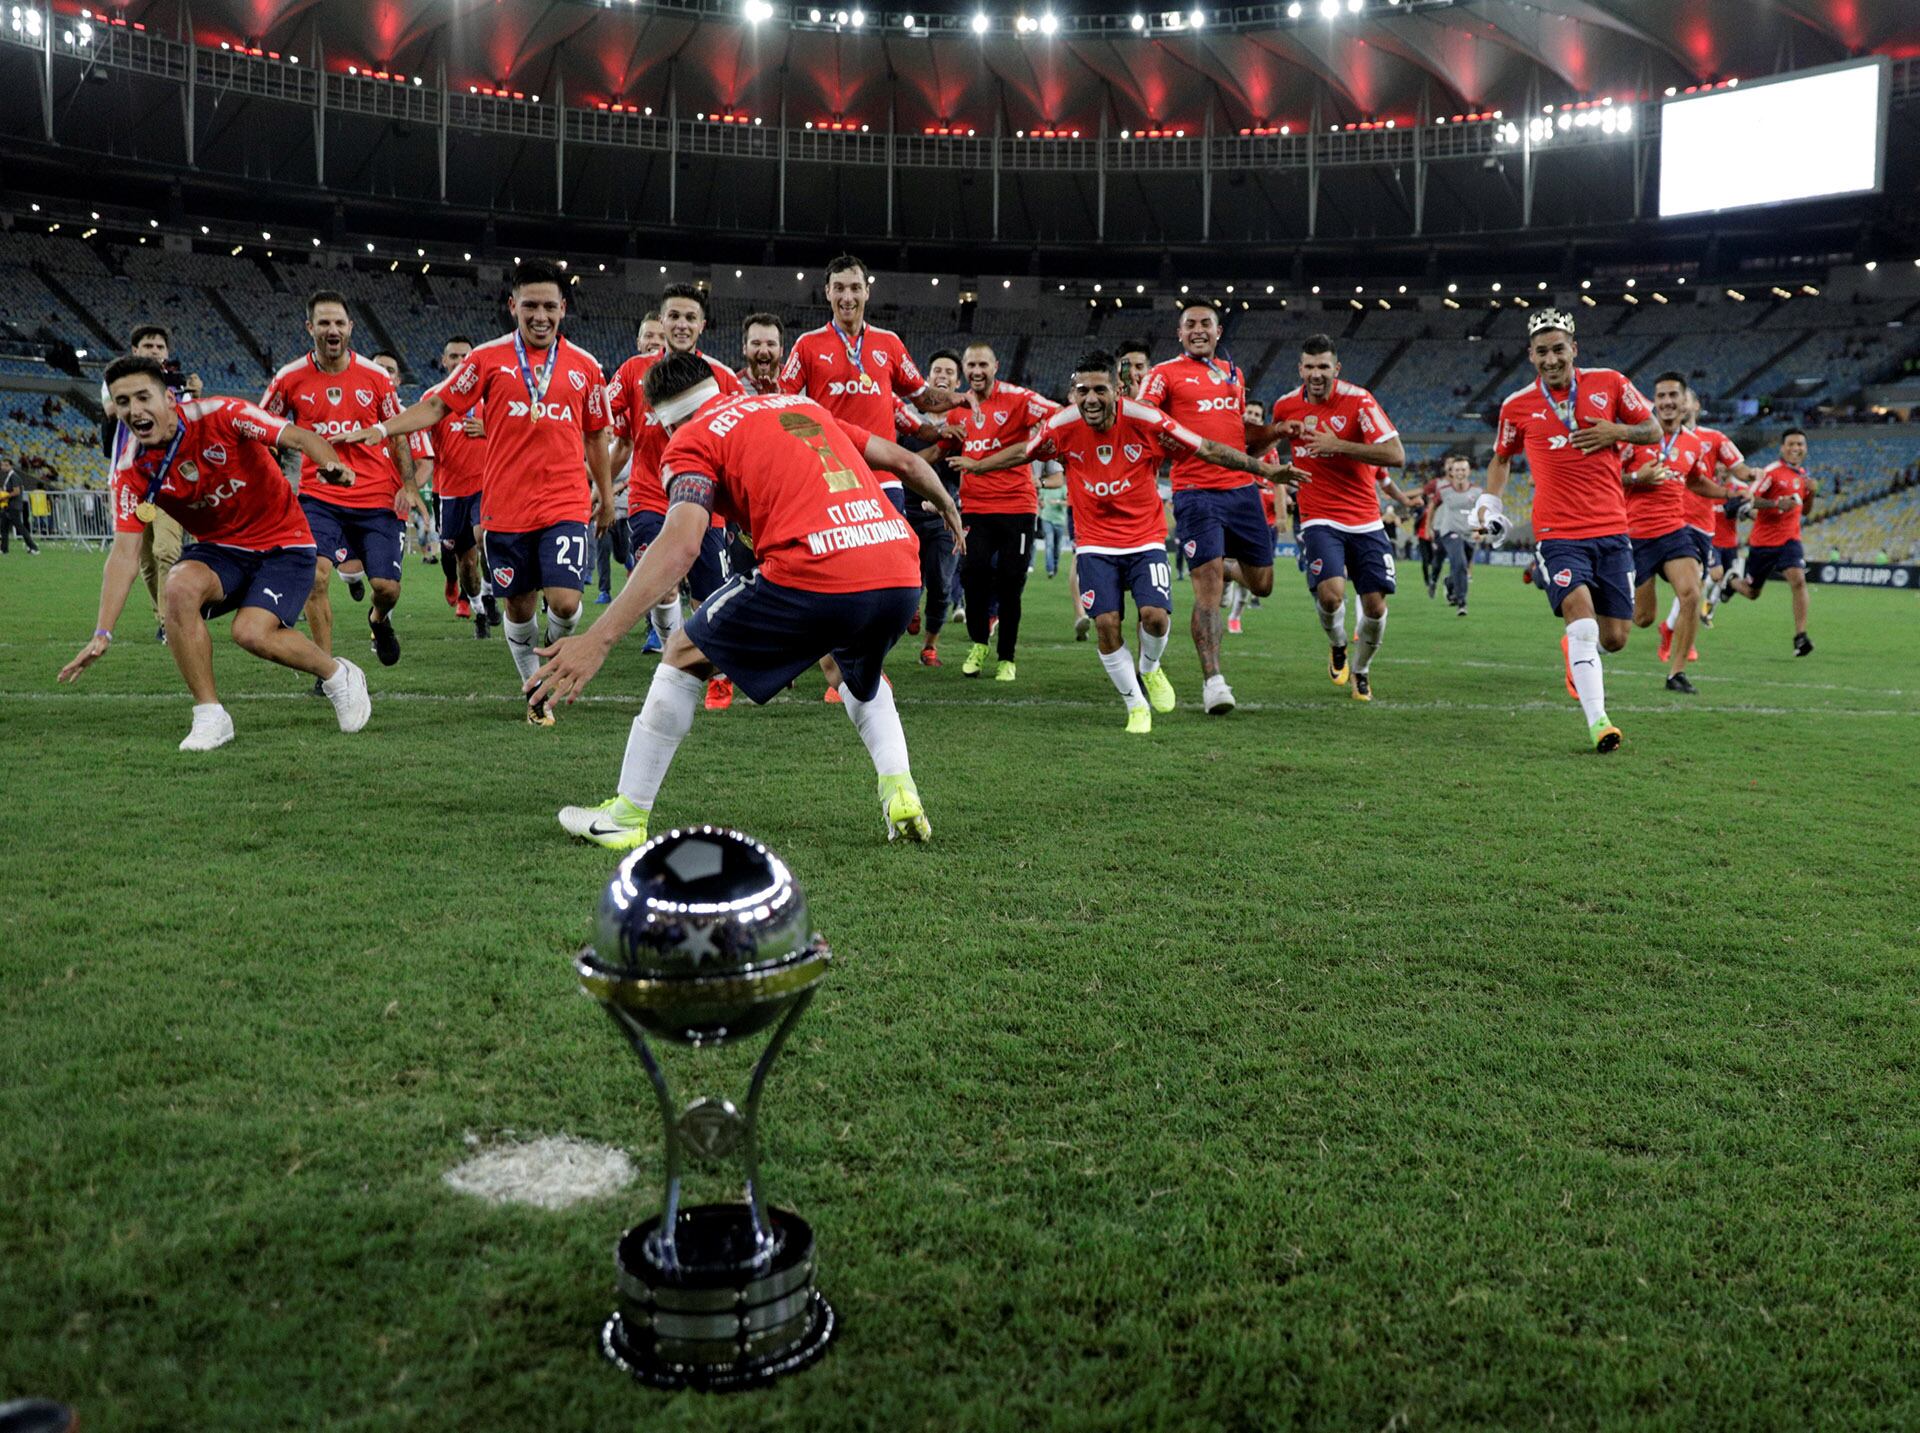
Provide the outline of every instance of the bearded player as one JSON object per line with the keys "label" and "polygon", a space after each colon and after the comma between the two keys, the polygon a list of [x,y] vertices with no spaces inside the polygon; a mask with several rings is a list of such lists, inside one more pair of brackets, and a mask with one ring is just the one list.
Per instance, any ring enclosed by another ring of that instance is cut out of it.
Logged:
{"label": "bearded player", "polygon": [[[397,436],[380,444],[347,446],[343,455],[356,472],[354,485],[320,490],[311,461],[303,460],[301,501],[318,553],[305,613],[315,645],[330,652],[333,620],[329,588],[336,565],[360,563],[372,587],[368,619],[374,650],[382,666],[392,666],[400,659],[400,644],[389,616],[399,600],[403,570],[405,519],[410,510],[428,516],[415,481],[410,445]],[[343,296],[323,289],[308,296],[306,327],[312,350],[275,373],[259,406],[327,439],[335,439],[401,412],[397,392],[385,369],[351,349],[354,327]]]}
{"label": "bearded player", "polygon": [[169,648],[194,700],[192,724],[181,751],[211,751],[234,739],[234,723],[217,696],[207,618],[233,612],[233,641],[257,656],[315,677],[346,733],[364,728],[371,711],[365,675],[354,663],[332,657],[294,628],[313,583],[314,545],[305,516],[279,465],[279,450],[299,451],[316,483],[350,486],[357,476],[323,438],[236,398],[210,398],[174,403],[160,362],[129,355],[111,362],[105,374],[110,410],[130,435],[117,457],[112,489],[115,537],[106,561],[94,636],[59,673],[60,682],[73,682],[108,650],[115,626],[139,572],[143,532],[163,513],[194,535],[168,576],[165,595]]}
{"label": "bearded player", "polygon": [[759,395],[769,395],[780,392],[780,372],[783,359],[784,325],[778,316],[770,312],[757,312],[748,315],[742,325],[742,366],[735,372],[743,391]]}
{"label": "bearded player", "polygon": [[1754,601],[1769,578],[1779,573],[1790,589],[1795,633],[1792,650],[1798,658],[1814,651],[1808,633],[1809,600],[1801,535],[1803,522],[1811,513],[1816,488],[1806,470],[1808,443],[1805,431],[1792,427],[1783,434],[1777,461],[1767,466],[1756,480],[1748,501],[1754,515],[1744,573],[1722,580],[1720,599],[1729,591]]}
{"label": "bearded player", "polygon": [[[1140,735],[1151,731],[1151,710],[1172,711],[1176,695],[1162,668],[1172,611],[1164,516],[1155,476],[1164,458],[1198,457],[1223,468],[1273,480],[1285,477],[1290,469],[1265,463],[1184,427],[1158,408],[1119,396],[1115,358],[1096,350],[1077,361],[1071,403],[1037,424],[1027,439],[972,467],[974,473],[1052,457],[1062,464],[1077,535],[1078,577],[1083,614],[1092,620],[1102,663],[1127,708],[1127,732]],[[1123,600],[1130,593],[1139,619],[1141,655],[1137,674],[1124,640]]]}
{"label": "bearded player", "polygon": [[[1379,489],[1382,484],[1398,503],[1414,505],[1383,470],[1405,465],[1405,451],[1396,429],[1371,391],[1340,378],[1340,365],[1332,339],[1321,333],[1304,340],[1299,357],[1300,386],[1273,402],[1271,420],[1291,431],[1291,467],[1303,475],[1298,493],[1303,566],[1321,624],[1329,642],[1329,678],[1337,685],[1347,685],[1355,700],[1371,701],[1370,664],[1383,638],[1388,612],[1387,598],[1396,591],[1395,555],[1382,518]],[[1345,622],[1346,590],[1350,580],[1361,605],[1349,653]]]}
{"label": "bearded player", "polygon": [[1526,456],[1536,486],[1533,521],[1539,567],[1550,604],[1565,624],[1563,643],[1569,687],[1580,703],[1594,750],[1602,755],[1618,749],[1623,734],[1607,717],[1600,651],[1620,651],[1627,643],[1634,606],[1632,554],[1617,446],[1658,442],[1661,429],[1645,399],[1628,378],[1613,369],[1578,369],[1574,317],[1550,308],[1530,314],[1528,355],[1537,375],[1533,384],[1506,397],[1500,410],[1494,454],[1487,467],[1486,488],[1472,510],[1474,528],[1501,535],[1507,525],[1502,497],[1516,454]]}
{"label": "bearded player", "polygon": [[865,455],[902,465],[915,492],[938,507],[957,536],[960,514],[929,468],[882,438],[837,423],[819,404],[800,396],[725,395],[698,355],[673,353],[648,372],[645,397],[669,439],[662,462],[671,500],[665,526],[620,595],[586,634],[543,650],[548,661],[528,684],[533,699],[572,701],[603,663],[612,647],[692,566],[715,509],[753,536],[760,564],[754,575],[736,574],[673,635],[630,732],[616,795],[595,807],[566,807],[557,816],[568,833],[611,849],[629,849],[645,842],[649,815],[675,752],[692,725],[706,678],[723,671],[756,704],[771,700],[809,667],[831,653],[844,680],[842,701],[874,763],[888,839],[929,840],[932,831],[909,769],[905,736],[881,666],[919,601],[919,568],[913,533],[880,489]]}
{"label": "bearded player", "polygon": [[[544,598],[549,642],[571,634],[579,618],[591,517],[601,531],[613,522],[605,389],[598,360],[561,336],[566,309],[564,278],[556,264],[530,259],[517,265],[510,290],[515,330],[474,348],[445,381],[395,418],[347,436],[346,442],[380,441],[432,427],[450,413],[467,414],[484,403],[487,433],[480,525],[485,531],[483,559],[504,605],[507,646],[523,682],[538,668],[536,616]],[[548,728],[554,721],[550,707],[536,702],[526,708],[528,724]]]}
{"label": "bearded player", "polygon": [[[665,288],[659,310],[666,345],[656,353],[633,355],[622,364],[606,391],[613,441],[612,468],[627,468],[628,545],[637,562],[661,531],[668,504],[659,468],[666,439],[647,405],[643,389],[645,373],[671,353],[693,354],[704,361],[723,395],[743,392],[739,378],[724,364],[699,351],[699,341],[707,325],[705,297],[694,284],[672,284]],[[728,548],[724,528],[717,516],[688,575],[689,594],[696,606],[711,596],[728,578]],[[663,644],[682,620],[680,595],[677,589],[665,596],[650,618]],[[732,704],[733,688],[723,675],[712,680],[705,698],[708,709],[725,709]]]}
{"label": "bearded player", "polygon": [[1687,389],[1684,375],[1671,371],[1660,374],[1654,384],[1653,407],[1661,431],[1656,443],[1629,447],[1622,463],[1636,583],[1633,622],[1639,628],[1653,625],[1657,612],[1656,579],[1665,579],[1675,594],[1674,627],[1662,634],[1660,659],[1670,667],[1665,683],[1667,690],[1690,695],[1696,691],[1684,669],[1698,655],[1692,646],[1700,617],[1702,564],[1700,535],[1690,522],[1688,498],[1725,499],[1730,493],[1706,476],[1705,442],[1685,426]]}
{"label": "bearded player", "polygon": [[[1194,608],[1189,624],[1203,675],[1202,703],[1209,714],[1222,716],[1234,709],[1234,696],[1219,669],[1225,583],[1238,580],[1254,598],[1272,592],[1274,548],[1251,467],[1229,467],[1195,453],[1175,458],[1171,475],[1177,540],[1191,575]],[[1183,427],[1241,455],[1270,447],[1284,430],[1273,426],[1252,430],[1244,423],[1245,380],[1237,365],[1216,355],[1222,328],[1214,306],[1200,301],[1183,307],[1179,322],[1180,355],[1149,369],[1139,400],[1165,412]]]}

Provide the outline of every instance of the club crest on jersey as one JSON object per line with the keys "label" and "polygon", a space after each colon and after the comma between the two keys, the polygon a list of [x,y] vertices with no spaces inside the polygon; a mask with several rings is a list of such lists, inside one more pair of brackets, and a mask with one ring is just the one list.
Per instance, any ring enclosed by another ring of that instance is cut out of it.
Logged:
{"label": "club crest on jersey", "polygon": [[184,483],[192,483],[197,480],[199,475],[196,465],[190,462],[181,462],[178,466],[178,472],[181,479]]}
{"label": "club crest on jersey", "polygon": [[1603,393],[1593,393],[1589,395],[1589,402],[1597,409],[1604,409],[1607,404],[1607,394]]}
{"label": "club crest on jersey", "polygon": [[224,465],[229,457],[223,445],[217,444],[211,444],[203,447],[201,451],[201,456],[210,463],[216,465]]}
{"label": "club crest on jersey", "polygon": [[874,357],[877,364],[884,367],[890,362],[890,356],[885,350],[880,350],[875,353]]}
{"label": "club crest on jersey", "polygon": [[1329,419],[1330,426],[1337,432],[1344,432],[1346,424],[1346,419],[1341,416],[1331,416]]}
{"label": "club crest on jersey", "polygon": [[1129,462],[1138,462],[1142,457],[1144,450],[1142,445],[1130,443],[1123,445],[1124,455]]}
{"label": "club crest on jersey", "polygon": [[1572,574],[1570,568],[1563,568],[1552,575],[1552,580],[1555,585],[1562,588],[1570,587],[1572,580]]}
{"label": "club crest on jersey", "polygon": [[584,391],[585,381],[583,374],[575,370],[569,370],[568,375],[569,380],[577,392]]}
{"label": "club crest on jersey", "polygon": [[345,391],[339,387],[328,387],[325,391],[327,400],[330,404],[337,405],[341,403]]}
{"label": "club crest on jersey", "polygon": [[355,391],[355,398],[362,407],[372,408],[374,400],[374,396],[372,390],[362,388]]}
{"label": "club crest on jersey", "polygon": [[1006,422],[1007,414],[1003,411],[995,411],[994,418],[997,425],[1002,425]]}
{"label": "club crest on jersey", "polygon": [[506,587],[512,583],[515,569],[511,567],[496,567],[493,571],[494,582]]}
{"label": "club crest on jersey", "polygon": [[1109,444],[1101,444],[1096,449],[1096,457],[1101,464],[1106,465],[1111,463],[1113,456],[1113,447]]}

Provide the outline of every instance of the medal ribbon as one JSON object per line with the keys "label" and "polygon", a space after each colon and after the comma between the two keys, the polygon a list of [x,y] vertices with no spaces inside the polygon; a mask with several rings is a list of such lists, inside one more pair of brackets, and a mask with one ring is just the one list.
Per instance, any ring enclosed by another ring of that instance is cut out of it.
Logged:
{"label": "medal ribbon", "polygon": [[[139,508],[154,508],[156,497],[164,485],[179,451],[187,429],[187,419],[176,407],[175,411],[178,420],[175,435],[168,446],[157,471],[149,481],[145,494]],[[143,520],[152,520],[143,516]]]}
{"label": "medal ribbon", "polygon": [[843,344],[850,363],[857,377],[864,373],[863,362],[864,343],[869,329],[863,324],[857,343],[849,337],[834,318],[830,325]]}
{"label": "medal ribbon", "polygon": [[1552,399],[1544,378],[1537,379],[1537,386],[1543,398],[1559,418],[1570,437],[1577,428],[1578,370],[1574,368],[1570,375],[1568,397],[1564,405]]}
{"label": "medal ribbon", "polygon": [[520,374],[531,398],[530,421],[538,423],[540,416],[540,410],[552,379],[561,339],[556,333],[537,383],[529,362],[522,335],[515,329],[514,344]]}

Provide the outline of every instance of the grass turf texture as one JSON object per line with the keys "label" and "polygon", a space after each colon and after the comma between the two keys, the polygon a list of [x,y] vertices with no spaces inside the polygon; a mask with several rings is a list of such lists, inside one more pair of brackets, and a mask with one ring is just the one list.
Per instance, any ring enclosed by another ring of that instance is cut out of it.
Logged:
{"label": "grass turf texture", "polygon": [[[1133,739],[1091,647],[1069,641],[1066,584],[1034,579],[1016,687],[946,670],[891,663],[935,844],[887,848],[864,750],[810,677],[790,701],[699,717],[665,788],[654,827],[712,819],[761,835],[794,865],[838,959],[769,1088],[765,1151],[772,1192],[814,1222],[845,1335],[820,1366],[769,1391],[723,1399],[634,1388],[593,1352],[618,1232],[656,1207],[658,1124],[639,1067],[569,974],[611,856],[564,840],[553,810],[606,796],[652,663],[632,641],[551,732],[521,724],[503,642],[477,643],[440,601],[438,572],[409,563],[401,667],[372,664],[358,610],[335,585],[338,640],[371,674],[373,723],[349,738],[296,677],[215,642],[238,742],[208,757],[177,753],[189,701],[135,604],[112,653],[69,692],[52,678],[91,628],[100,559],[58,553],[0,563],[0,717],[10,738],[0,1111],[0,1392],[69,1398],[93,1428],[932,1428],[1324,1426],[1888,1427],[1920,1424],[1920,1151],[1914,1086],[1920,614],[1910,594],[1815,589],[1813,659],[1794,661],[1786,590],[1732,605],[1703,637],[1697,699],[1664,693],[1646,632],[1607,667],[1622,753],[1590,756],[1543,601],[1510,570],[1480,570],[1468,621],[1411,587],[1396,602],[1370,708],[1327,684],[1323,640],[1292,570],[1227,651],[1241,712],[1204,718],[1182,608],[1168,665],[1185,705]],[[633,1150],[643,1179],[633,1192],[559,1213],[485,1207],[442,1186],[468,1130],[591,1137]]]}

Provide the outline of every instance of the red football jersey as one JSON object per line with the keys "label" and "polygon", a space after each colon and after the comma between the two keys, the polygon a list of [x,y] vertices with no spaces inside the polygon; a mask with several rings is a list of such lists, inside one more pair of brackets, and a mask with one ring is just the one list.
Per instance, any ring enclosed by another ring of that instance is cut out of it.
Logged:
{"label": "red football jersey", "polygon": [[[1378,484],[1382,470],[1372,463],[1349,457],[1312,455],[1305,435],[1292,441],[1291,465],[1311,475],[1313,481],[1300,485],[1299,500],[1302,527],[1319,524],[1354,533],[1382,529]],[[1366,444],[1383,443],[1397,436],[1397,431],[1372,393],[1359,385],[1338,379],[1324,404],[1310,401],[1301,386],[1277,399],[1271,407],[1269,421],[1298,420],[1310,430],[1329,429],[1339,438]]]}
{"label": "red football jersey", "polygon": [[1623,474],[1629,474],[1659,459],[1676,476],[1656,484],[1629,484],[1625,486],[1629,536],[1644,541],[1662,537],[1687,525],[1689,492],[1684,482],[1688,475],[1703,471],[1704,445],[1694,433],[1681,429],[1650,445],[1627,445],[1622,462]]}
{"label": "red football jersey", "polygon": [[[472,496],[481,492],[487,441],[485,437],[469,437],[465,431],[465,415],[450,411],[431,427],[415,435],[423,440],[424,452],[417,455],[433,460],[432,487],[435,497],[454,498]],[[440,395],[447,384],[445,380],[427,390],[427,396]]]}
{"label": "red football jersey", "polygon": [[894,430],[893,404],[896,399],[912,399],[927,387],[903,341],[893,332],[865,323],[859,336],[851,339],[833,322],[795,338],[781,373],[781,387],[787,394],[805,394],[837,417],[843,416],[872,434],[885,434]]}
{"label": "red football jersey", "polygon": [[[1200,359],[1184,353],[1150,368],[1142,385],[1139,401],[1160,409],[1192,432],[1243,452],[1245,445],[1245,378],[1236,365],[1218,358]],[[1253,483],[1253,476],[1206,462],[1191,452],[1175,458],[1171,472],[1172,490],[1202,489],[1231,490]]]}
{"label": "red football jersey", "polygon": [[[397,415],[403,409],[388,373],[370,360],[350,351],[345,368],[337,374],[322,370],[311,352],[277,370],[258,405],[269,413],[282,416],[332,442],[347,433]],[[303,456],[300,479],[307,494],[339,507],[355,509],[390,509],[400,486],[400,474],[386,442],[340,446],[339,454],[356,475],[353,487],[322,485],[314,477],[314,464]]]}
{"label": "red football jersey", "polygon": [[[1737,546],[1732,523],[1725,515],[1723,501],[1690,492],[1687,496],[1688,524],[1702,531],[1713,533],[1715,546]],[[1702,474],[1711,480],[1725,482],[1717,477],[1722,469],[1730,469],[1744,463],[1744,453],[1720,430],[1697,425],[1693,431],[1702,443],[1703,463]],[[1727,534],[1726,542],[1719,539],[1723,527]]]}
{"label": "red football jersey", "polygon": [[[1059,405],[1024,387],[997,380],[975,408],[958,407],[949,411],[948,419],[964,427],[966,436],[958,446],[959,455],[981,460],[1022,441],[1034,427],[1059,410]],[[960,506],[967,515],[1010,514],[1038,514],[1038,493],[1029,461],[990,473],[961,475]],[[940,445],[947,453],[956,449],[951,440],[943,439]]]}
{"label": "red football jersey", "polygon": [[1802,500],[1787,510],[1756,510],[1748,540],[1751,547],[1772,547],[1800,539],[1804,500],[1812,492],[1812,484],[1805,470],[1778,460],[1764,468],[1754,485],[1753,497],[1775,499],[1792,496]]}
{"label": "red football jersey", "polygon": [[1124,398],[1112,424],[1104,432],[1091,428],[1075,407],[1060,408],[1033,430],[1029,440],[1030,458],[1059,460],[1065,474],[1078,551],[1102,556],[1165,548],[1167,527],[1156,475],[1163,456],[1183,457],[1194,453],[1205,440],[1157,408]]}
{"label": "red football jersey", "polygon": [[1538,380],[1503,400],[1497,425],[1496,452],[1509,458],[1525,452],[1534,482],[1533,528],[1538,539],[1575,539],[1624,534],[1627,530],[1626,499],[1620,480],[1620,457],[1614,446],[1585,455],[1570,444],[1570,431],[1555,405],[1571,402],[1575,425],[1584,427],[1601,420],[1636,426],[1653,416],[1651,407],[1627,377],[1612,369],[1576,369],[1573,389],[1563,397],[1552,397]]}
{"label": "red football jersey", "polygon": [[[665,486],[661,481],[660,460],[666,446],[666,437],[644,396],[644,376],[668,351],[663,350],[650,354],[629,357],[606,388],[609,423],[616,435],[631,439],[633,447],[628,480],[628,514],[647,512],[665,513],[668,505]],[[719,387],[721,396],[732,396],[745,391],[735,373],[709,356],[701,353]]]}
{"label": "red football jersey", "polygon": [[[605,388],[600,366],[591,354],[563,338],[557,339],[545,396],[535,417],[531,389],[522,376],[513,333],[477,346],[436,390],[453,412],[463,414],[484,401],[486,427],[482,523],[489,530],[505,533],[533,532],[560,522],[585,522],[591,513],[591,490],[585,463],[584,437],[607,427]],[[528,348],[526,358],[537,384],[549,360],[549,350]]]}
{"label": "red football jersey", "polygon": [[[258,552],[280,547],[313,546],[310,528],[282,468],[275,444],[290,422],[237,398],[209,397],[176,406],[184,430],[174,460],[152,501],[197,541]],[[117,459],[112,484],[115,532],[140,533],[145,526],[136,512],[164,461],[169,446],[144,447],[126,440]]]}
{"label": "red football jersey", "polygon": [[802,590],[831,593],[920,586],[918,541],[861,456],[867,433],[842,429],[821,404],[800,395],[739,395],[714,399],[675,431],[662,458],[662,479],[669,487],[677,475],[702,475],[715,482],[715,511],[752,535],[760,572],[773,583]]}

